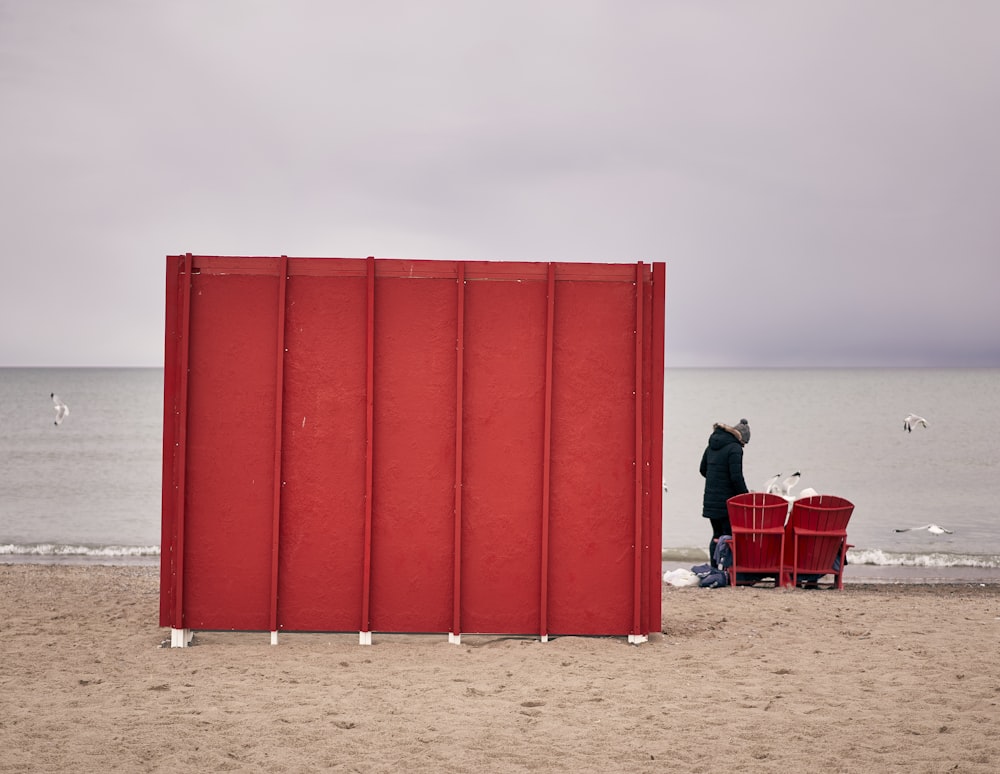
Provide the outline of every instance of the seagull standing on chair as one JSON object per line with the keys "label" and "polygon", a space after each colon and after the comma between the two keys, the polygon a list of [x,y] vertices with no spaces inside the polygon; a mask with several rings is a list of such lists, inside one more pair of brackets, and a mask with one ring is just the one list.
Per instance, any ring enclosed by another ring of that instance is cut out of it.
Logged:
{"label": "seagull standing on chair", "polygon": [[791,491],[798,483],[801,476],[801,472],[797,471],[779,483],[780,473],[771,477],[765,485],[764,492],[779,495],[785,497],[791,496]]}

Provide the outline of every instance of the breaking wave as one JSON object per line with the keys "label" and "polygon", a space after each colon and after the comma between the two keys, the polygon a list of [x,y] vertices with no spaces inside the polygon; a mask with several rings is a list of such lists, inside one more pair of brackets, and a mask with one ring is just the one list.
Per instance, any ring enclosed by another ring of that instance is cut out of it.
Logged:
{"label": "breaking wave", "polygon": [[852,563],[880,566],[923,567],[931,568],[940,567],[957,567],[1000,568],[1000,555],[992,554],[974,554],[935,552],[929,553],[888,552],[878,549],[850,549],[848,553],[848,561]]}
{"label": "breaking wave", "polygon": [[[930,553],[904,552],[889,552],[878,549],[849,549],[848,554],[849,564],[894,567],[940,568],[947,567],[967,567],[993,569],[1000,569],[1000,554],[978,554],[935,552]],[[662,561],[697,564],[707,561],[708,553],[706,549],[690,547],[662,549]]]}
{"label": "breaking wave", "polygon": [[102,545],[92,546],[75,544],[36,543],[34,544],[0,544],[0,556],[46,558],[44,557],[61,558],[78,557],[82,559],[125,559],[143,557],[160,557],[160,546],[132,546]]}

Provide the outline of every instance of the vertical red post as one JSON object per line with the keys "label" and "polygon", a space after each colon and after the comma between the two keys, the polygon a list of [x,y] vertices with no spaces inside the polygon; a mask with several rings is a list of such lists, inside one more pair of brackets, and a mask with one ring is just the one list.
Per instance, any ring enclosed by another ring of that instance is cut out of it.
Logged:
{"label": "vertical red post", "polygon": [[175,611],[172,628],[184,629],[184,563],[185,541],[185,502],[188,386],[190,329],[191,288],[193,271],[193,257],[189,252],[180,263],[181,295],[181,340],[178,369],[180,376],[177,399],[178,428],[176,466],[177,473],[176,512],[176,543],[174,547],[176,551],[175,602]]}
{"label": "vertical red post", "polygon": [[176,545],[177,485],[178,428],[177,391],[180,378],[179,353],[181,344],[180,299],[181,290],[180,284],[182,256],[168,257],[165,281],[165,312],[163,410],[161,519],[160,598],[160,625],[166,627],[172,625],[175,606],[176,583],[175,578]]}
{"label": "vertical red post", "polygon": [[643,475],[643,345],[643,308],[644,286],[643,263],[639,261],[636,267],[635,296],[636,301],[635,342],[635,404],[634,413],[635,441],[634,462],[635,481],[634,504],[635,511],[634,542],[634,580],[633,635],[641,634],[642,568],[642,547],[643,542],[642,527]]}
{"label": "vertical red post", "polygon": [[366,442],[365,487],[364,543],[362,606],[361,632],[369,632],[370,613],[372,546],[373,490],[373,443],[374,421],[374,334],[375,266],[375,260],[373,256],[366,258],[367,294],[366,387]]}
{"label": "vertical red post", "polygon": [[463,434],[463,408],[464,334],[465,264],[459,261],[458,266],[457,283],[456,386],[455,458],[454,511],[454,573],[453,622],[452,633],[457,636],[461,633],[461,556],[462,536]]}
{"label": "vertical red post", "polygon": [[552,400],[553,353],[555,274],[555,264],[550,262],[547,267],[547,295],[544,391],[543,461],[542,482],[541,525],[540,616],[539,634],[543,639],[548,637],[548,593],[551,460]]}
{"label": "vertical red post", "polygon": [[650,484],[652,494],[650,504],[650,534],[648,542],[649,563],[647,581],[649,590],[648,629],[660,633],[662,625],[661,595],[662,577],[662,480],[656,474],[662,474],[663,454],[663,430],[664,408],[663,401],[665,370],[664,356],[665,264],[655,262],[652,267],[650,401],[648,426],[651,432],[650,445]]}
{"label": "vertical red post", "polygon": [[275,362],[275,404],[274,449],[273,516],[271,566],[270,627],[272,633],[277,632],[277,602],[279,559],[279,546],[282,479],[282,431],[286,303],[288,263],[287,256],[282,256],[278,266],[279,278],[277,306],[277,332]]}

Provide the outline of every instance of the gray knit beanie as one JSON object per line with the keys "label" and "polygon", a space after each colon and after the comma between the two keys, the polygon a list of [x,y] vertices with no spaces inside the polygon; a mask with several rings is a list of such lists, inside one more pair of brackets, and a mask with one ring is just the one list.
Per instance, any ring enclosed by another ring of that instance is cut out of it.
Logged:
{"label": "gray knit beanie", "polygon": [[751,433],[747,419],[743,418],[733,427],[741,434],[742,442],[745,445],[749,443]]}

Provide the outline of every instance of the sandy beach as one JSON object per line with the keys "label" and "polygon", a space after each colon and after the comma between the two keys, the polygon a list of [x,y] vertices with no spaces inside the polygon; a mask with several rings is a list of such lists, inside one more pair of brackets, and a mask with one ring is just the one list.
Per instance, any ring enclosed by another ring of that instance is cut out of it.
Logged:
{"label": "sandy beach", "polygon": [[605,771],[994,772],[1000,756],[1000,584],[849,584],[843,592],[747,588],[729,589],[663,588],[663,633],[636,647],[618,638],[557,637],[549,640],[464,635],[458,646],[437,635],[378,635],[371,646],[358,646],[356,634],[283,634],[275,647],[266,633],[198,633],[188,650],[160,647],[170,632],[157,626],[158,576],[156,567],[24,565],[0,565],[3,634],[0,638],[0,771],[356,771]]}

